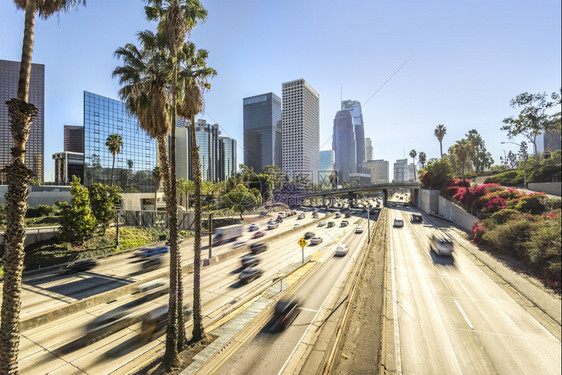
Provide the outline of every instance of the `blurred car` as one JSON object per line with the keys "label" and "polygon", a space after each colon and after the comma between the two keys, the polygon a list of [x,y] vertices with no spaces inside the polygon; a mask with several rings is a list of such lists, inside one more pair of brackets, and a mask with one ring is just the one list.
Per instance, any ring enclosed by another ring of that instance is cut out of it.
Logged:
{"label": "blurred car", "polygon": [[267,228],[269,229],[267,230],[272,230],[278,228],[279,224],[277,223],[271,223],[273,224],[269,224]]}
{"label": "blurred car", "polygon": [[314,233],[309,231],[310,232],[306,232],[304,235],[304,239],[308,239],[314,237],[315,235]]}
{"label": "blurred car", "polygon": [[396,202],[392,202],[391,205],[392,207],[396,207],[396,205],[397,207]]}
{"label": "blurred car", "polygon": [[293,322],[300,312],[300,301],[296,298],[288,300],[280,300],[276,303],[273,316],[271,320],[270,330],[274,332],[278,332],[283,330],[289,325]]}
{"label": "blurred car", "polygon": [[245,269],[239,274],[239,278],[240,282],[244,283],[248,283],[259,277],[264,273],[261,269],[250,267],[252,268],[247,268]]}
{"label": "blurred car", "polygon": [[442,233],[433,234],[430,240],[430,250],[438,255],[447,256],[452,256],[452,251],[453,253],[454,247],[453,242],[450,237]]}
{"label": "blurred car", "polygon": [[254,233],[253,237],[254,239],[263,237],[265,234],[265,232],[259,231],[258,231]]}
{"label": "blurred car", "polygon": [[312,238],[310,243],[312,244],[310,245],[316,245],[322,243],[323,241],[322,237],[316,236]]}
{"label": "blurred car", "polygon": [[259,224],[255,223],[254,223],[250,224],[250,225],[248,229],[250,231],[254,231],[259,229]]}
{"label": "blurred car", "polygon": [[241,262],[242,262],[242,266],[243,268],[255,266],[259,264],[260,260],[259,258],[251,254],[246,254],[248,255],[243,256]]}
{"label": "blurred car", "polygon": [[154,269],[156,269],[166,264],[167,263],[166,259],[168,259],[162,255],[158,256],[152,257],[150,257],[146,260],[141,263],[141,269],[144,271],[148,271]]}
{"label": "blurred car", "polygon": [[[157,335],[165,333],[166,328],[167,324],[168,314],[168,308],[167,304],[162,306],[158,307],[144,315],[142,319],[142,323],[140,336],[143,341],[148,341]],[[184,304],[184,320],[188,320],[192,312],[192,307],[188,304]]]}
{"label": "blurred car", "polygon": [[65,267],[63,269],[64,274],[69,274],[76,273],[89,270],[93,268],[93,267],[97,265],[97,262],[93,260],[80,260],[82,261],[77,261],[69,264]]}
{"label": "blurred car", "polygon": [[250,246],[250,251],[251,249],[252,254],[257,254],[263,252],[267,250],[267,246],[266,244],[262,242],[257,242],[259,243],[255,243]]}
{"label": "blurred car", "polygon": [[299,223],[295,223],[293,226],[293,227],[297,227],[301,225]]}
{"label": "blurred car", "polygon": [[348,249],[347,245],[343,244],[338,244],[336,247],[335,251],[334,256],[342,257],[348,254]]}
{"label": "blurred car", "polygon": [[338,211],[335,215],[335,218],[340,218],[341,216],[341,215]]}
{"label": "blurred car", "polygon": [[276,223],[275,219],[272,218],[268,220],[268,225],[273,224],[274,224]]}
{"label": "blurred car", "polygon": [[409,203],[407,202],[406,202],[402,205],[405,207],[409,207]]}
{"label": "blurred car", "polygon": [[136,253],[135,252],[135,256],[140,257],[150,257],[155,255],[164,254],[168,253],[170,247],[166,246],[157,246],[159,247],[146,248],[141,250]]}
{"label": "blurred car", "polygon": [[399,219],[394,219],[394,221],[393,226],[396,227],[403,227],[404,225],[404,224],[403,220]]}
{"label": "blurred car", "polygon": [[349,222],[346,220],[342,220],[340,224],[341,227],[345,227],[349,225]]}
{"label": "blurred car", "polygon": [[238,248],[242,246],[246,245],[246,241],[239,241],[235,242],[232,246],[233,249]]}
{"label": "blurred car", "polygon": [[141,296],[147,299],[152,299],[165,294],[169,293],[169,281],[165,279],[156,279],[151,281],[141,284],[135,287],[135,291]]}
{"label": "blurred car", "polygon": [[302,213],[298,215],[297,220],[300,220],[305,218],[305,217],[304,213]]}
{"label": "blurred car", "polygon": [[[184,239],[182,238],[178,238],[178,244],[182,244],[180,243],[184,242]],[[170,240],[168,239],[166,242],[166,246],[170,246],[171,244]]]}
{"label": "blurred car", "polygon": [[327,224],[327,228],[330,228],[335,226],[335,223],[333,221],[329,221]]}
{"label": "blurred car", "polygon": [[351,212],[350,214],[349,212],[345,214],[345,218],[350,218],[351,216]]}
{"label": "blurred car", "polygon": [[357,226],[355,230],[355,233],[358,234],[363,233],[363,228],[361,226]]}
{"label": "blurred car", "polygon": [[276,220],[277,223],[279,223],[283,222],[283,218],[280,216],[278,216]]}
{"label": "blurred car", "polygon": [[415,213],[411,215],[411,221],[417,223],[421,223],[423,220],[423,218],[421,214]]}
{"label": "blurred car", "polygon": [[325,221],[320,221],[318,224],[319,227],[325,226],[326,225]]}

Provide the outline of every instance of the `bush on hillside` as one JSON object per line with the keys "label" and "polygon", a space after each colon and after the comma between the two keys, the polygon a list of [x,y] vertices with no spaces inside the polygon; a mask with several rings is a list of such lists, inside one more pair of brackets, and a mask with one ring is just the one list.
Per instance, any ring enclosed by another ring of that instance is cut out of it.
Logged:
{"label": "bush on hillside", "polygon": [[553,217],[546,216],[540,219],[534,224],[528,241],[524,244],[527,250],[530,263],[537,271],[541,272],[543,277],[547,280],[555,280],[560,286],[561,254],[561,248],[562,246],[560,228],[561,228],[561,216],[559,213]]}
{"label": "bush on hillside", "polygon": [[522,260],[528,260],[528,254],[526,250],[526,244],[531,237],[531,233],[533,228],[533,218],[528,216],[519,216],[503,224],[495,226],[492,230],[488,230],[483,233],[482,238],[492,249],[515,257]]}
{"label": "bush on hillside", "polygon": [[552,182],[553,180],[557,181],[561,181],[561,164],[555,165],[541,165],[531,171],[528,177],[528,182]]}
{"label": "bush on hillside", "polygon": [[44,217],[54,215],[57,211],[56,207],[53,205],[54,206],[44,205],[39,205],[36,207],[28,207],[25,217],[27,218],[31,218]]}
{"label": "bush on hillside", "polygon": [[490,177],[486,178],[484,182],[487,183],[497,183],[506,186],[514,186],[518,185],[523,184],[523,171],[513,170],[508,170],[510,171],[503,172]]}
{"label": "bush on hillside", "polygon": [[526,195],[518,199],[514,205],[515,209],[521,212],[528,213],[534,215],[539,215],[560,207],[560,199],[552,199],[548,197],[545,193],[531,193],[533,194]]}

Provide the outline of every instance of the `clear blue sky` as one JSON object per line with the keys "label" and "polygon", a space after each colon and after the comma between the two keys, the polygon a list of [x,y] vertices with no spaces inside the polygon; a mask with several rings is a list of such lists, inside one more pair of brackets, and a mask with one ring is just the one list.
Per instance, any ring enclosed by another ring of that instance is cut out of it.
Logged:
{"label": "clear blue sky", "polygon": [[[500,130],[503,118],[517,114],[516,110],[509,107],[509,101],[521,92],[559,91],[561,84],[561,6],[559,0],[431,1],[353,0],[202,0],[209,13],[208,20],[193,31],[192,39],[198,47],[210,51],[208,63],[219,72],[206,99],[206,112],[199,117],[220,125],[223,135],[234,137],[239,142],[238,159],[243,162],[242,98],[272,91],[281,96],[281,83],[300,78],[307,80],[320,94],[320,149],[330,149],[333,119],[340,106],[340,97],[362,101],[366,137],[373,139],[374,159],[387,159],[391,164],[414,149],[426,152],[429,158],[439,156],[439,144],[433,134],[436,125],[442,123],[448,128],[443,144],[445,150],[474,127],[481,135],[497,163],[504,150],[516,150],[517,146],[499,144],[507,139],[505,132]],[[50,155],[63,149],[63,124],[83,125],[83,90],[117,99],[118,83],[110,74],[120,62],[113,57],[113,51],[129,42],[136,42],[136,32],[146,29],[154,30],[155,25],[145,20],[143,0],[88,0],[87,5],[47,20],[37,19],[33,62],[44,64],[46,73],[45,154],[46,180],[53,180],[54,164]],[[12,1],[0,0],[0,59],[19,61],[23,34],[23,11],[16,11]],[[410,56],[410,61],[375,95],[367,101]]]}

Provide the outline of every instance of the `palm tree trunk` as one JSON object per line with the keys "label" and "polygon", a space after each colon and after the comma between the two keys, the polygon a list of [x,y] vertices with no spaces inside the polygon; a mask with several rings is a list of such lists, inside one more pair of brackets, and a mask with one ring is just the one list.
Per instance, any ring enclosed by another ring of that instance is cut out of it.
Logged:
{"label": "palm tree trunk", "polygon": [[440,146],[440,152],[441,158],[443,158],[442,145],[442,140],[439,140]]}
{"label": "palm tree trunk", "polygon": [[[177,273],[175,269],[177,252],[172,252],[172,246],[170,246],[170,290],[168,307],[168,319],[166,339],[166,349],[163,361],[167,369],[177,365],[179,361],[177,349],[178,330],[177,323]],[[172,221],[171,192],[170,167],[169,163],[167,143],[166,139],[167,134],[157,135],[157,143],[159,156],[161,164],[165,195],[169,226]]]}
{"label": "palm tree trunk", "polygon": [[12,161],[10,165],[4,168],[6,175],[8,186],[5,196],[6,200],[6,211],[7,227],[4,237],[4,257],[3,261],[4,269],[3,296],[1,309],[0,330],[0,374],[17,374],[20,334],[21,287],[23,268],[25,231],[24,219],[27,209],[28,183],[33,174],[31,170],[25,166],[25,146],[29,136],[31,123],[36,118],[38,110],[34,105],[28,103],[29,85],[33,48],[36,1],[28,1],[26,5],[24,34],[18,86],[17,99],[11,99],[7,103],[14,146],[11,151]]}
{"label": "palm tree trunk", "polygon": [[201,204],[201,175],[199,155],[196,140],[195,118],[194,114],[191,118],[191,125],[192,147],[191,152],[194,183],[194,209],[195,213],[194,222],[195,229],[194,248],[194,277],[193,300],[193,324],[192,341],[197,342],[203,339],[204,335],[204,328],[202,322],[201,302],[200,293],[201,251],[201,213],[202,209]]}
{"label": "palm tree trunk", "polygon": [[112,187],[114,178],[114,171],[115,159],[116,155],[114,153],[113,155],[112,167],[111,174],[110,187]]}

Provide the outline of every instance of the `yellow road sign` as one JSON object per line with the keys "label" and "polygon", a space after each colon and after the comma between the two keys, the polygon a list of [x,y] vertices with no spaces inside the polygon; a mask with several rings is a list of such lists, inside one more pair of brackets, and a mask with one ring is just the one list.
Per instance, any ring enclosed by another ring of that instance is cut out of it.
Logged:
{"label": "yellow road sign", "polygon": [[307,241],[304,238],[300,238],[298,242],[299,245],[303,248],[307,245]]}

